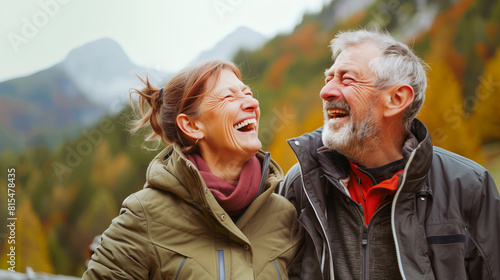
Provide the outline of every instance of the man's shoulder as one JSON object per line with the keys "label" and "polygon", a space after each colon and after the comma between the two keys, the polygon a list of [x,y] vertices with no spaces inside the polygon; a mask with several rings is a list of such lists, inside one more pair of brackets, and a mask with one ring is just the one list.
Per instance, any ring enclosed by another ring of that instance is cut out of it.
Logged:
{"label": "man's shoulder", "polygon": [[[322,138],[322,126],[314,131],[303,134],[297,137],[288,139],[287,141],[295,155],[297,160],[306,171],[309,170],[310,164],[316,161],[316,155],[318,148],[323,147]],[[295,167],[294,170],[298,168],[299,167]]]}
{"label": "man's shoulder", "polygon": [[310,132],[307,132],[299,136],[292,138],[288,139],[287,142],[291,144],[296,144],[300,145],[301,144],[305,144],[311,146],[320,146],[322,145],[322,141],[321,134],[322,136],[323,127],[320,127],[315,130]]}
{"label": "man's shoulder", "polygon": [[301,175],[300,166],[298,163],[296,163],[289,169],[285,176],[284,182],[285,180],[286,184],[290,184],[293,182],[294,182],[299,179]]}
{"label": "man's shoulder", "polygon": [[438,147],[433,147],[433,168],[437,165],[447,170],[451,170],[455,173],[468,173],[481,174],[487,172],[485,168],[476,162],[470,159],[445,149]]}
{"label": "man's shoulder", "polygon": [[496,188],[493,178],[487,169],[472,160],[457,154],[441,148],[434,148],[432,164],[429,174],[430,186],[435,195],[435,198],[442,197],[448,200],[462,201],[464,197],[474,197],[475,192],[481,192]]}
{"label": "man's shoulder", "polygon": [[301,173],[300,169],[300,165],[297,163],[291,167],[287,172],[284,178],[284,179],[280,184],[278,189],[278,193],[286,197],[288,192],[289,192],[289,189],[294,187],[298,181],[299,183],[300,181]]}
{"label": "man's shoulder", "polygon": [[283,195],[286,195],[290,189],[295,188],[301,191],[302,181],[302,172],[308,173],[311,169],[317,168],[317,149],[323,146],[322,139],[322,133],[323,127],[320,127],[313,131],[305,133],[297,137],[293,138],[287,140],[296,157],[298,162],[287,171],[284,179],[280,184],[278,192]]}

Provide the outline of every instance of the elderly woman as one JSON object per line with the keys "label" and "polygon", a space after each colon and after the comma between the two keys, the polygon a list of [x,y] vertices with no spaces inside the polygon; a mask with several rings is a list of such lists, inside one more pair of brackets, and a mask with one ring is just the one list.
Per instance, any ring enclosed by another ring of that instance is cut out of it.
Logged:
{"label": "elderly woman", "polygon": [[167,146],[151,163],[147,170],[145,188],[133,194],[124,201],[120,214],[103,234],[101,244],[93,256],[82,279],[288,279],[287,270],[298,247],[300,236],[296,210],[290,202],[274,193],[275,188],[282,178],[282,170],[262,149],[257,133],[260,112],[258,103],[249,87],[242,82],[240,73],[233,63],[214,61],[183,70],[160,89],[153,86],[146,80],[144,89],[134,91],[139,94],[138,104],[142,117],[136,124],[135,130],[150,124],[153,131],[147,141],[159,136]]}

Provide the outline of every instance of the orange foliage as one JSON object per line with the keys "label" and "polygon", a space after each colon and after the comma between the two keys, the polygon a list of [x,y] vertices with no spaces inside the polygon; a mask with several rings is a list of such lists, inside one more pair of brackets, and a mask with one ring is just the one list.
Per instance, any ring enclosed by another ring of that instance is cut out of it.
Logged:
{"label": "orange foliage", "polygon": [[366,18],[367,14],[367,12],[366,10],[362,10],[353,14],[346,18],[346,20],[340,25],[345,26],[355,26],[359,24],[362,20]]}
{"label": "orange foliage", "polygon": [[467,61],[458,53],[453,44],[454,40],[453,39],[456,35],[458,27],[458,22],[463,15],[474,2],[473,0],[461,0],[447,10],[439,14],[438,15],[430,29],[429,34],[431,41],[431,52],[430,56],[437,58],[444,58],[447,64],[451,66],[451,70],[457,78],[460,81]]}
{"label": "orange foliage", "polygon": [[[431,37],[436,37],[439,30],[441,30],[443,25],[447,24],[451,21],[456,21],[460,19],[467,10],[474,2],[474,0],[463,0],[456,3],[449,8],[445,11],[437,15],[432,26],[429,31]],[[457,26],[455,26],[455,32],[453,32],[453,36],[455,34]]]}
{"label": "orange foliage", "polygon": [[473,116],[474,122],[477,126],[481,136],[484,141],[500,140],[500,48],[497,48],[495,55],[487,64],[484,70],[484,72],[480,80],[480,84],[476,92],[476,98]]}
{"label": "orange foliage", "polygon": [[268,84],[271,85],[272,88],[277,89],[281,87],[282,86],[283,78],[283,72],[286,71],[291,63],[295,57],[293,53],[289,52],[284,54],[277,58],[271,66],[270,68],[266,79]]}
{"label": "orange foliage", "polygon": [[443,59],[436,59],[428,62],[432,68],[428,78],[428,86],[425,103],[419,115],[419,119],[423,121],[429,129],[429,133],[435,146],[439,146],[480,163],[483,161],[481,153],[481,140],[470,118],[465,113],[465,108],[460,85],[456,77],[451,73],[450,68]]}
{"label": "orange foliage", "polygon": [[309,109],[305,117],[304,121],[302,125],[302,129],[300,134],[307,132],[311,132],[322,126],[324,121],[323,112],[322,102],[318,101],[309,107]]}
{"label": "orange foliage", "polygon": [[475,1],[476,0],[464,0],[458,2],[451,7],[448,12],[451,19],[456,20],[460,19],[464,14],[470,7]]}
{"label": "orange foliage", "polygon": [[[466,60],[460,55],[454,47],[450,47],[447,54],[446,58],[447,62],[451,67],[452,74],[453,72],[456,77],[461,77],[463,73],[466,64]],[[461,79],[458,80],[462,81]]]}
{"label": "orange foliage", "polygon": [[286,111],[286,118],[275,118],[275,119],[268,129],[273,139],[270,145],[265,149],[271,152],[272,157],[281,167],[285,173],[292,166],[296,163],[295,157],[286,140],[295,137],[299,135],[297,115],[291,104],[280,104],[275,107],[276,112],[280,112],[279,115]]}
{"label": "orange foliage", "polygon": [[293,152],[289,146],[286,140],[297,137],[307,132],[311,132],[323,125],[322,104],[319,100],[311,106],[308,109],[303,122],[299,123],[298,115],[293,111],[290,104],[285,104],[277,106],[282,110],[287,111],[289,115],[296,115],[295,118],[288,118],[278,124],[276,127],[282,129],[275,129],[272,143],[266,149],[270,151],[273,158],[281,167],[285,173],[294,165],[297,161]]}
{"label": "orange foliage", "polygon": [[60,224],[65,224],[68,220],[67,214],[65,212],[58,210],[54,210],[53,212],[52,210],[47,220],[43,223],[43,227],[48,231],[53,230],[58,226],[62,225]]}
{"label": "orange foliage", "polygon": [[55,209],[67,209],[69,205],[75,198],[79,191],[81,186],[79,182],[68,184],[58,184],[54,185],[52,192],[51,197],[52,202]]}
{"label": "orange foliage", "polygon": [[317,32],[318,28],[317,23],[310,23],[303,26],[297,30],[284,40],[282,44],[285,50],[295,49],[295,47],[298,47],[298,51],[305,52],[310,51],[315,44],[316,40],[315,36]]}
{"label": "orange foliage", "polygon": [[481,42],[478,42],[474,47],[474,52],[479,56],[486,60],[490,57],[490,53],[488,47],[485,43]]}
{"label": "orange foliage", "polygon": [[452,67],[450,69],[455,76],[460,81],[459,77],[461,77],[466,63],[466,60],[458,53],[453,44],[453,39],[456,33],[456,24],[451,23],[446,25],[442,25],[438,31],[436,31],[436,35],[431,37],[431,50],[429,54],[431,58],[439,59],[444,58],[447,64]]}
{"label": "orange foliage", "polygon": [[494,42],[498,35],[499,29],[498,31],[498,23],[494,22],[490,22],[486,24],[486,33],[490,42]]}

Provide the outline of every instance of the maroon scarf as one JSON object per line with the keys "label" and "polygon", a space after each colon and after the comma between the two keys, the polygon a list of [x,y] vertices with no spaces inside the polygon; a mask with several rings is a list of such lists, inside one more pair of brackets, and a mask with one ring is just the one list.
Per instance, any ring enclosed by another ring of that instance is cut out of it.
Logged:
{"label": "maroon scarf", "polygon": [[237,216],[242,214],[246,208],[257,196],[259,190],[261,178],[261,166],[259,160],[254,156],[246,163],[242,170],[236,187],[224,180],[214,175],[206,163],[200,155],[195,153],[187,156],[187,157],[198,169],[207,186],[223,209],[231,216]]}

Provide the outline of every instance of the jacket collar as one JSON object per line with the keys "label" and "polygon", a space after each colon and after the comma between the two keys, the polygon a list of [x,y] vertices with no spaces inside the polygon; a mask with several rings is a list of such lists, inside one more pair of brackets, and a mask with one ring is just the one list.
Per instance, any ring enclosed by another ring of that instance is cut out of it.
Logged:
{"label": "jacket collar", "polygon": [[[145,187],[154,188],[170,192],[186,201],[208,206],[207,200],[212,200],[212,195],[205,191],[206,185],[195,165],[190,162],[182,152],[178,143],[169,145],[154,158],[147,169],[146,179],[147,181]],[[265,151],[259,150],[256,155],[260,162],[262,167],[262,178],[261,183],[263,192],[270,187],[274,188],[283,176],[283,172],[277,163],[268,156],[267,157]]]}
{"label": "jacket collar", "polygon": [[[303,176],[306,176],[310,171],[320,167],[325,171],[325,175],[330,176],[338,180],[347,176],[342,163],[348,160],[344,156],[337,152],[324,147],[321,136],[323,128],[321,127],[312,132],[304,134],[298,137],[287,140],[300,163]],[[409,152],[408,156],[410,160],[407,162],[406,182],[420,182],[424,180],[430,168],[432,162],[433,148],[431,139],[427,129],[420,120],[416,119],[412,122],[411,133],[416,137],[416,143],[408,141],[406,144],[405,150]],[[403,191],[408,192],[413,192],[422,191],[422,184],[408,184]]]}
{"label": "jacket collar", "polygon": [[318,166],[317,155],[317,150],[323,146],[321,135],[322,133],[323,127],[321,127],[310,133],[306,133],[298,137],[286,140],[294,152],[301,167],[303,174],[307,174]]}
{"label": "jacket collar", "polygon": [[265,185],[263,193],[258,196],[249,206],[239,219],[236,224],[232,222],[224,222],[225,219],[230,219],[228,215],[208,189],[197,168],[185,156],[182,152],[180,146],[176,144],[171,144],[158,154],[149,165],[146,176],[148,180],[143,188],[152,188],[164,191],[176,196],[211,216],[230,232],[238,242],[247,243],[251,243],[244,233],[239,229],[249,222],[256,212],[260,210],[261,206],[272,194],[276,186],[283,179],[283,172],[276,162],[265,155],[263,151],[257,152],[256,156],[266,168],[262,174],[265,179],[260,182]]}
{"label": "jacket collar", "polygon": [[[419,120],[415,119],[412,124],[411,132],[413,133],[416,138],[418,143],[411,153],[410,158],[405,168],[408,172],[406,174],[406,181],[409,182],[419,181],[420,182],[425,179],[430,169],[432,163],[433,155],[433,145],[428,131],[425,125]],[[419,190],[414,188],[406,188],[402,191],[409,192],[415,192]]]}

